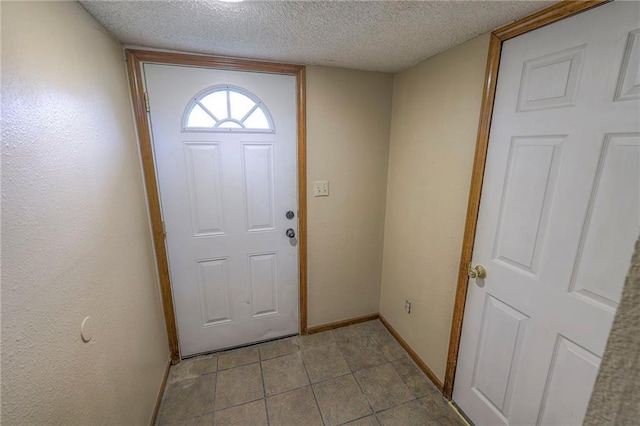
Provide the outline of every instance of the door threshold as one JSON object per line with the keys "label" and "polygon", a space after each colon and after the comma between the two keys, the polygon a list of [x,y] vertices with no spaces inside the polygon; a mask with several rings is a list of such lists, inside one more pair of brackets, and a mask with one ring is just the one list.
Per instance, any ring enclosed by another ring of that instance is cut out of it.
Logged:
{"label": "door threshold", "polygon": [[291,334],[274,338],[271,338],[249,343],[215,350],[202,352],[195,354],[183,357],[180,359],[185,360],[201,356],[221,353],[244,348],[256,346],[264,343],[277,341],[282,340],[296,336],[300,336],[300,333],[294,333],[296,334]]}
{"label": "door threshold", "polygon": [[452,400],[449,401],[449,406],[467,426],[475,426],[473,422],[470,419],[458,405]]}

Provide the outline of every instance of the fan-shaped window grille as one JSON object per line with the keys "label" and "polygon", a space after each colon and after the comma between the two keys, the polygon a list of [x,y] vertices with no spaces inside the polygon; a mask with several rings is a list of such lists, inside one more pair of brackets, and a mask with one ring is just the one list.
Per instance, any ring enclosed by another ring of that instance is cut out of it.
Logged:
{"label": "fan-shaped window grille", "polygon": [[200,93],[189,103],[185,112],[183,123],[183,130],[188,131],[233,132],[274,132],[274,127],[272,119],[265,105],[253,94],[239,87],[225,85],[223,86],[215,86]]}

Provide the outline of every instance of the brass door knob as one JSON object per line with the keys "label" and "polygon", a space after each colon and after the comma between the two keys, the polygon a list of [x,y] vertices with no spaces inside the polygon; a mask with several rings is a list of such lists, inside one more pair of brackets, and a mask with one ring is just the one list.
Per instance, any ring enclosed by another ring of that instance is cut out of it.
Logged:
{"label": "brass door knob", "polygon": [[473,278],[471,279],[478,278],[483,279],[487,277],[487,272],[486,268],[482,265],[478,265],[474,267],[473,268],[470,264],[469,266],[468,273],[469,278]]}

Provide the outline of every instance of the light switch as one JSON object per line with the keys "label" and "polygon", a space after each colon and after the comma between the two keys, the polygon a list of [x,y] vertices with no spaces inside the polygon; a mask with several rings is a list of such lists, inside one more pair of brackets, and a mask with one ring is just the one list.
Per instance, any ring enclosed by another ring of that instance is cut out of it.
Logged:
{"label": "light switch", "polygon": [[327,181],[315,181],[314,184],[314,197],[319,197],[328,196],[329,194],[329,182]]}

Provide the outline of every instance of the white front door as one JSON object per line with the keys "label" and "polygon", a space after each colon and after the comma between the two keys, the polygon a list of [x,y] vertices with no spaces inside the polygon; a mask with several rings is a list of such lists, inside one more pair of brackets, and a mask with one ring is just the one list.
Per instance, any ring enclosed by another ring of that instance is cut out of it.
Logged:
{"label": "white front door", "polygon": [[487,273],[486,279],[470,279],[453,398],[476,425],[522,424],[575,425],[582,423],[628,269],[634,243],[640,231],[640,4],[616,1],[506,41],[503,45],[472,265],[485,265]]}
{"label": "white front door", "polygon": [[151,64],[144,64],[145,83],[149,98],[151,126],[172,286],[182,357],[298,333],[298,264],[297,240],[286,233],[297,233],[297,148],[296,89],[294,76]]}

